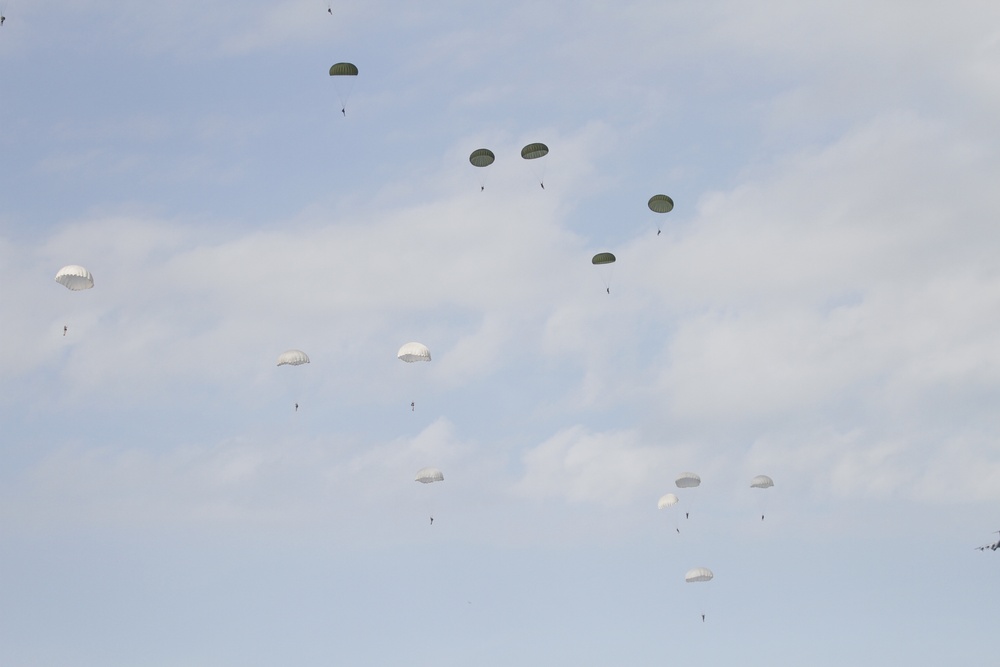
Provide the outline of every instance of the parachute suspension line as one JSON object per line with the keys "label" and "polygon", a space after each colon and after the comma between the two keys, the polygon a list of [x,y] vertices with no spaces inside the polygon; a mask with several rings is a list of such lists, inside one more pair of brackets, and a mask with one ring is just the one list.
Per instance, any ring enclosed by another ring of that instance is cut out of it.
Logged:
{"label": "parachute suspension line", "polygon": [[544,182],[545,178],[545,165],[543,161],[542,163],[538,163],[538,165],[535,169],[535,173],[536,177],[539,180],[540,188],[545,191],[545,186]]}
{"label": "parachute suspension line", "polygon": [[610,295],[610,283],[613,277],[614,268],[613,264],[601,270],[603,275],[602,276],[602,282],[606,288],[606,292]]}

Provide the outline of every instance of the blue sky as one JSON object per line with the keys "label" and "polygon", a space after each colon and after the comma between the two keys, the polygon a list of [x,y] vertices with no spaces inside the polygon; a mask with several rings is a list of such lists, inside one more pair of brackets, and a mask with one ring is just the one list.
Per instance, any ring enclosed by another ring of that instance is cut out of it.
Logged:
{"label": "blue sky", "polygon": [[[973,550],[1000,528],[1000,347],[997,113],[1000,109],[1000,10],[984,3],[816,2],[356,4],[310,0],[236,3],[0,0],[0,315],[0,666],[456,665],[885,664],[989,663],[995,653],[997,554]],[[343,114],[327,68],[346,60],[360,69]],[[72,293],[52,279],[68,263],[87,266],[96,288]],[[403,365],[394,354],[408,340],[429,346],[432,362]],[[544,190],[519,148],[544,141]],[[591,255],[604,250],[618,256],[608,293]],[[292,347],[308,352],[310,365],[276,367],[277,355]],[[481,172],[467,162],[475,148],[491,147],[498,159]],[[680,472],[698,471],[704,483],[692,494],[673,486]],[[445,482],[422,486],[412,478],[425,465],[443,469]],[[657,192],[675,199],[671,214],[654,215],[645,204]],[[685,585],[685,571],[710,566],[714,581]],[[682,497],[675,517],[655,504],[667,491]],[[774,477],[774,489],[750,490],[755,475]]]}

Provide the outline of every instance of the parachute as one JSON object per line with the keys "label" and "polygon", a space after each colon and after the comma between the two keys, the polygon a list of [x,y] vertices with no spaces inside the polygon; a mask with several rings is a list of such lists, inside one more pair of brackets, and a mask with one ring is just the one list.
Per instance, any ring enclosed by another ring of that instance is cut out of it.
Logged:
{"label": "parachute", "polygon": [[600,272],[602,281],[606,287],[606,291],[610,294],[610,284],[613,273],[613,265],[616,261],[616,256],[609,252],[602,252],[593,256],[592,261],[593,265],[604,267]]}
{"label": "parachute", "polygon": [[[55,276],[55,281],[70,290],[75,292],[90,289],[94,287],[94,280],[92,274],[85,267],[77,265],[68,265],[59,270]],[[68,324],[64,324],[63,329],[63,336],[66,337],[68,330]]]}
{"label": "parachute", "polygon": [[[397,358],[407,363],[423,362],[427,362],[431,361],[431,354],[429,349],[424,345],[418,342],[410,342],[403,345],[399,350],[397,354]],[[410,407],[411,411],[415,411],[415,399],[411,399]]]}
{"label": "parachute", "polygon": [[[672,493],[667,493],[660,498],[657,504],[658,510],[673,508],[678,504],[679,500],[678,496]],[[676,532],[679,534],[678,517],[675,510],[671,510],[667,513],[672,522]]]}
{"label": "parachute", "polygon": [[431,361],[431,355],[430,350],[424,345],[418,342],[410,342],[403,345],[399,350],[397,354],[397,358],[405,362],[410,363],[421,361]]}
{"label": "parachute", "polygon": [[444,477],[442,471],[436,468],[430,467],[426,467],[419,470],[416,474],[415,481],[426,484],[443,481]]}
{"label": "parachute", "polygon": [[[310,363],[310,359],[306,353],[297,349],[289,349],[279,355],[277,362],[277,366],[287,365],[292,366],[297,366]],[[303,400],[298,395],[301,390],[300,381],[301,376],[296,373],[291,373],[286,376],[287,388],[290,394],[289,398],[294,397],[294,404],[295,412],[299,411],[299,400]],[[293,380],[290,376],[296,376]]]}
{"label": "parachute", "polygon": [[[675,481],[675,483],[678,488],[697,488],[701,483],[701,479],[699,475],[691,472],[683,472]],[[689,518],[690,507],[693,507],[693,502],[688,502],[688,508],[685,512],[685,519]],[[693,500],[693,494],[688,499]]]}
{"label": "parachute", "polygon": [[689,472],[683,472],[675,481],[675,483],[678,488],[691,488],[698,487],[701,483],[701,479],[699,475]]}
{"label": "parachute", "polygon": [[[766,489],[774,486],[773,480],[769,476],[763,475],[759,475],[751,479],[750,488]],[[763,521],[766,513],[766,494],[759,494],[758,507],[761,517],[761,521]]]}
{"label": "parachute", "polygon": [[[549,152],[549,148],[544,143],[529,143],[522,148],[521,153],[521,157],[526,160],[532,161],[546,156]],[[536,169],[536,176],[539,180],[542,189],[544,189],[544,163]]]}
{"label": "parachute", "polygon": [[[346,101],[349,96],[355,80],[354,78],[359,74],[358,68],[352,63],[341,62],[331,66],[329,70],[329,75],[334,78],[335,87],[342,106],[342,114],[346,117]],[[343,77],[350,77],[347,79],[342,81]]]}
{"label": "parachute", "polygon": [[[491,165],[495,160],[495,154],[490,150],[485,148],[481,148],[474,151],[470,154],[469,160],[472,165],[478,168],[483,168]],[[481,191],[485,190],[485,184],[486,176],[485,172],[479,172]]]}
{"label": "parachute", "polygon": [[55,277],[55,281],[73,291],[79,291],[92,288],[94,287],[94,280],[92,274],[84,267],[77,265],[68,265],[59,270]]}
{"label": "parachute", "polygon": [[295,366],[310,363],[310,359],[306,353],[297,349],[290,349],[279,355],[277,363],[278,366],[285,365],[290,365]]}
{"label": "parachute", "polygon": [[671,493],[667,493],[660,498],[656,507],[661,510],[665,508],[670,507],[675,505],[679,502],[679,498],[675,494]]}
{"label": "parachute", "polygon": [[[668,195],[658,194],[650,198],[647,205],[651,211],[662,214],[670,212],[674,206],[673,200]],[[661,232],[658,226],[657,234],[658,236]]]}
{"label": "parachute", "polygon": [[[703,567],[697,567],[689,570],[685,575],[685,582],[690,583],[699,583],[711,581],[714,577],[714,573],[709,568]],[[702,606],[701,617],[703,623],[705,620],[705,615],[706,596],[705,592],[709,589],[702,589],[701,592],[693,597],[698,598],[701,608]]]}
{"label": "parachute", "polygon": [[706,582],[712,580],[714,577],[714,573],[709,568],[701,567],[697,567],[688,571],[685,576],[686,583]]}
{"label": "parachute", "polygon": [[[444,479],[443,473],[439,469],[431,467],[426,467],[417,471],[415,477],[415,481],[425,484],[429,484],[437,482],[442,482]],[[434,500],[433,496],[437,495],[437,492],[427,492],[426,501],[427,505],[426,508],[429,514],[431,526],[434,522]]]}

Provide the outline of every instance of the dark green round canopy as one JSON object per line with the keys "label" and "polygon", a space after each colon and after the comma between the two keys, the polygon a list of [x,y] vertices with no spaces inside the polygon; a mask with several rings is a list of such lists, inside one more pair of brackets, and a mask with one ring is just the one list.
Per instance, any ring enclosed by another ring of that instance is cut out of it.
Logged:
{"label": "dark green round canopy", "polygon": [[662,213],[670,212],[674,206],[674,202],[669,196],[662,194],[657,194],[650,198],[648,202],[648,206],[653,212]]}
{"label": "dark green round canopy", "polygon": [[329,72],[330,76],[357,76],[359,72],[357,67],[351,63],[336,63],[330,67]]}
{"label": "dark green round canopy", "polygon": [[478,167],[485,167],[491,165],[495,159],[494,153],[490,150],[485,148],[481,148],[472,152],[469,159],[472,165]]}
{"label": "dark green round canopy", "polygon": [[545,144],[541,143],[531,143],[522,148],[521,153],[522,158],[530,160],[542,157],[548,154],[549,150]]}

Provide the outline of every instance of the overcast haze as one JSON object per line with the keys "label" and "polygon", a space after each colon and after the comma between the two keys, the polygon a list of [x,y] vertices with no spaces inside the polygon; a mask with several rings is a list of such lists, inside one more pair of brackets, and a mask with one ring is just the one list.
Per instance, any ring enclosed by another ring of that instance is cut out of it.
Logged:
{"label": "overcast haze", "polygon": [[[111,0],[0,0],[0,390],[0,667],[379,665],[930,665],[995,663],[1000,553],[976,551],[1000,530],[1000,151],[1000,7],[986,2],[465,2],[408,3],[301,0],[142,3]],[[96,287],[73,293],[52,280],[63,265],[90,269]],[[338,61],[359,67],[344,109],[328,67]],[[409,340],[429,346],[432,362],[403,364],[395,354]],[[293,347],[309,353],[310,365],[276,367],[277,355]],[[657,192],[673,197],[675,210],[658,216],[645,203]],[[497,154],[492,167],[472,168],[468,154],[483,146]],[[615,253],[609,292],[592,255]],[[526,143],[545,142],[551,153],[530,163],[519,156]],[[444,482],[415,484],[417,469],[440,467]],[[686,585],[685,571],[709,566],[715,580]],[[693,493],[673,484],[687,470],[704,480]],[[675,491],[678,507],[657,511],[657,499]],[[764,492],[748,485],[761,473],[776,483]]]}

